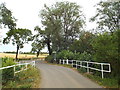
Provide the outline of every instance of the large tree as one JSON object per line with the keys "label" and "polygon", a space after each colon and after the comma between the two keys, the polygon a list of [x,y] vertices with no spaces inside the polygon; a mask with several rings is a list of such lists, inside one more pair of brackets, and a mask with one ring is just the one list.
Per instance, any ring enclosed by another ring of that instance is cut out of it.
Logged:
{"label": "large tree", "polygon": [[99,29],[103,31],[108,30],[111,32],[115,32],[114,31],[119,29],[120,27],[120,22],[119,24],[120,20],[120,1],[116,2],[101,2],[97,4],[97,14],[95,16],[91,18],[91,21],[96,21],[98,25],[97,31]]}
{"label": "large tree", "polygon": [[1,5],[0,3],[0,28],[2,28],[2,25],[7,26],[8,26],[9,29],[14,29],[16,25],[15,21],[17,20],[12,16],[12,12],[8,9],[7,8],[5,4],[6,3],[2,3]]}
{"label": "large tree", "polygon": [[29,43],[27,42],[32,40],[32,35],[31,37],[32,33],[30,30],[26,29],[22,29],[18,28],[19,29],[14,29],[9,31],[6,33],[7,35],[6,39],[5,37],[3,41],[4,44],[8,44],[8,43],[12,42],[13,46],[14,45],[16,44],[17,48],[16,55],[16,60],[18,60],[18,57],[17,59],[19,49],[23,48],[25,46],[22,46],[26,43]]}
{"label": "large tree", "polygon": [[44,36],[46,36],[48,41],[49,41],[49,46],[51,42],[51,46],[48,47],[53,49],[49,49],[52,50],[59,51],[64,49],[68,49],[69,47],[78,36],[79,38],[80,29],[81,31],[85,22],[84,21],[84,17],[81,10],[80,9],[80,5],[79,7],[76,3],[64,2],[57,2],[57,3],[53,5],[50,7],[49,7],[45,5],[43,10],[41,11],[40,15],[42,18],[42,24],[44,25],[45,29],[44,31],[46,35]]}

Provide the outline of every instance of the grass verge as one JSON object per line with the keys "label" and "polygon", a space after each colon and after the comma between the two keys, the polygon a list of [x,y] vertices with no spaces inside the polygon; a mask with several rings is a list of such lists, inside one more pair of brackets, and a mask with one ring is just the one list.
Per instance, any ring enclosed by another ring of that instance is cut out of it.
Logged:
{"label": "grass verge", "polygon": [[80,73],[84,76],[88,78],[97,83],[105,88],[118,88],[118,80],[115,78],[103,78],[103,79],[99,76],[93,75],[93,74],[81,71],[81,69],[77,69],[79,73]]}
{"label": "grass verge", "polygon": [[30,67],[28,70],[20,72],[21,73],[16,74],[15,78],[11,80],[10,80],[2,87],[5,88],[40,88],[40,78],[41,80],[40,75],[40,71],[36,68]]}

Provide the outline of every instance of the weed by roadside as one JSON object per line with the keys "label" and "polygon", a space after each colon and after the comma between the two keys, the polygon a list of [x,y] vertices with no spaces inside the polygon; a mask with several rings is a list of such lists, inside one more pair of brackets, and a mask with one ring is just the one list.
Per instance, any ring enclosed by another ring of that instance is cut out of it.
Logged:
{"label": "weed by roadside", "polygon": [[20,72],[21,73],[16,74],[15,78],[13,80],[9,80],[3,87],[4,88],[40,88],[40,81],[41,77],[40,79],[40,73],[38,69],[36,68],[30,67],[28,70]]}

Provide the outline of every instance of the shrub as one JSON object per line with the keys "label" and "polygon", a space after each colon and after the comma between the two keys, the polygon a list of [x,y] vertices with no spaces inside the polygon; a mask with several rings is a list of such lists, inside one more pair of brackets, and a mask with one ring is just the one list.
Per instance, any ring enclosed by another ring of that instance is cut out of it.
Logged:
{"label": "shrub", "polygon": [[108,32],[99,35],[93,40],[92,45],[95,51],[94,56],[94,60],[98,62],[106,62],[111,64],[111,68],[112,72],[111,71],[111,76],[115,77],[119,77],[118,73],[119,69],[118,71],[119,66],[118,63],[120,59],[119,60],[118,45],[119,45],[118,41],[119,37],[118,39],[118,35],[120,32],[120,30],[116,30],[118,31],[111,33],[113,34],[109,33],[106,33]]}
{"label": "shrub", "polygon": [[79,54],[81,53],[75,54],[77,60],[87,61],[91,61],[92,59],[92,58],[91,54],[90,54],[86,52],[82,52],[84,53]]}
{"label": "shrub", "polygon": [[48,55],[45,59],[47,62],[51,62],[52,63],[54,59],[52,55]]}
{"label": "shrub", "polygon": [[[7,80],[13,78],[14,74],[13,67],[10,68],[2,70],[2,77],[3,83],[6,83]],[[2,67],[5,67],[10,66],[15,64],[15,63],[13,59],[14,58],[12,58],[4,57],[6,58],[2,58]]]}
{"label": "shrub", "polygon": [[68,50],[64,50],[60,52],[57,54],[57,59],[67,59],[71,60],[75,57],[74,56],[73,52],[72,52]]}

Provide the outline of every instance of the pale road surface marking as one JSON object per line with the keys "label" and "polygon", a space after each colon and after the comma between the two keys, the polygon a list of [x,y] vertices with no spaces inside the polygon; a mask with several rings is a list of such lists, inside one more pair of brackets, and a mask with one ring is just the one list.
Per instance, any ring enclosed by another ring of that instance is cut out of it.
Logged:
{"label": "pale road surface marking", "polygon": [[92,81],[87,78],[86,78],[77,72],[69,68],[64,67],[55,65],[50,65],[45,63],[41,61],[36,61],[36,66],[39,70],[40,68],[41,76],[41,82],[40,87],[43,88],[102,88],[102,87]]}

